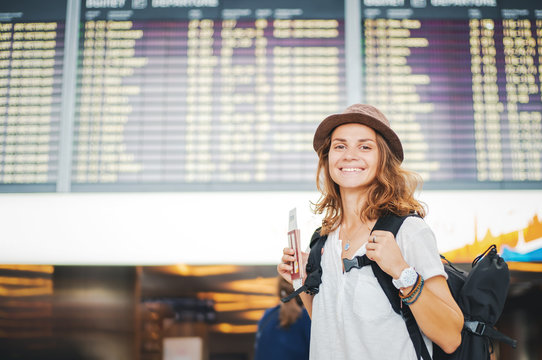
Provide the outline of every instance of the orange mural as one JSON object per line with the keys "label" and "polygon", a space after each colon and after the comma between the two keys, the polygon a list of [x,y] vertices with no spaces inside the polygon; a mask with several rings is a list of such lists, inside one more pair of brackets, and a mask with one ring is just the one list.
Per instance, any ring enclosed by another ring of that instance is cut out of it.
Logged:
{"label": "orange mural", "polygon": [[502,253],[504,249],[520,252],[527,247],[529,251],[540,250],[541,246],[542,232],[542,223],[535,214],[528,224],[526,228],[510,232],[497,235],[493,235],[489,228],[483,238],[479,239],[477,235],[477,229],[475,229],[475,239],[474,243],[466,245],[460,248],[443,253],[446,258],[452,262],[457,263],[471,263],[474,258],[485,251],[490,245],[495,244],[499,252]]}

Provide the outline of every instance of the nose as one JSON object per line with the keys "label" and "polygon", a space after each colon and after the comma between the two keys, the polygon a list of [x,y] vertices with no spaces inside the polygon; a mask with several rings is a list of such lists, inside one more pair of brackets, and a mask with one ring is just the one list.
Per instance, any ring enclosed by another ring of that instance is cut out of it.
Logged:
{"label": "nose", "polygon": [[350,147],[345,151],[344,158],[347,160],[357,160],[358,158],[358,154],[357,149]]}

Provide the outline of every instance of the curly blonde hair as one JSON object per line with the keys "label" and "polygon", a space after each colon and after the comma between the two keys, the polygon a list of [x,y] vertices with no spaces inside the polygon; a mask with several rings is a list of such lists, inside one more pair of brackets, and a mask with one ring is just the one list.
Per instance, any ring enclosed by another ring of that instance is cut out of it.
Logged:
{"label": "curly blonde hair", "polygon": [[[422,185],[422,179],[417,173],[401,168],[401,162],[391,151],[386,140],[376,131],[376,141],[379,152],[378,168],[375,179],[368,187],[367,192],[366,206],[360,212],[360,219],[364,222],[377,219],[386,213],[390,212],[402,216],[415,212],[423,218],[426,213],[424,205],[414,198],[415,190]],[[324,214],[320,234],[325,235],[335,230],[343,220],[343,207],[339,187],[330,176],[328,155],[330,150],[331,138],[331,133],[318,151],[319,160],[316,177],[317,187],[321,194],[321,198],[314,205],[314,212],[318,214]]]}

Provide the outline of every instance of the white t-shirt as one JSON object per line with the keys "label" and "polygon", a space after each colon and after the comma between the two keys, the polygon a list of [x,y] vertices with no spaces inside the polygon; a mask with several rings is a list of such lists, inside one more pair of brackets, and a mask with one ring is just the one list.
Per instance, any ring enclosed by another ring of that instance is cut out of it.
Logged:
{"label": "white t-shirt", "polygon": [[[343,274],[341,255],[341,242],[338,237],[339,229],[329,234],[324,247],[321,263],[323,274],[318,294],[314,298],[312,308],[312,319],[310,353],[310,360],[348,360],[352,359],[377,360],[389,359],[400,360],[416,360],[416,355],[403,318],[394,312],[387,298],[373,273],[371,266],[355,269]],[[441,262],[434,234],[425,222],[417,217],[407,217],[395,238],[407,263],[426,279],[439,275],[447,276]],[[354,255],[359,257],[367,252],[364,244]],[[428,350],[432,355],[432,342],[424,336]]]}

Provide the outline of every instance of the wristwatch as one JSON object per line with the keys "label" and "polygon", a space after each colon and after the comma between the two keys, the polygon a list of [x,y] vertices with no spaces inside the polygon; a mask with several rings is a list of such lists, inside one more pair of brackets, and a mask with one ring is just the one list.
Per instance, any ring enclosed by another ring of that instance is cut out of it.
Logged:
{"label": "wristwatch", "polygon": [[392,279],[393,284],[397,289],[404,288],[412,286],[416,283],[418,275],[418,273],[414,270],[413,266],[408,268],[404,269],[401,273],[398,279]]}

